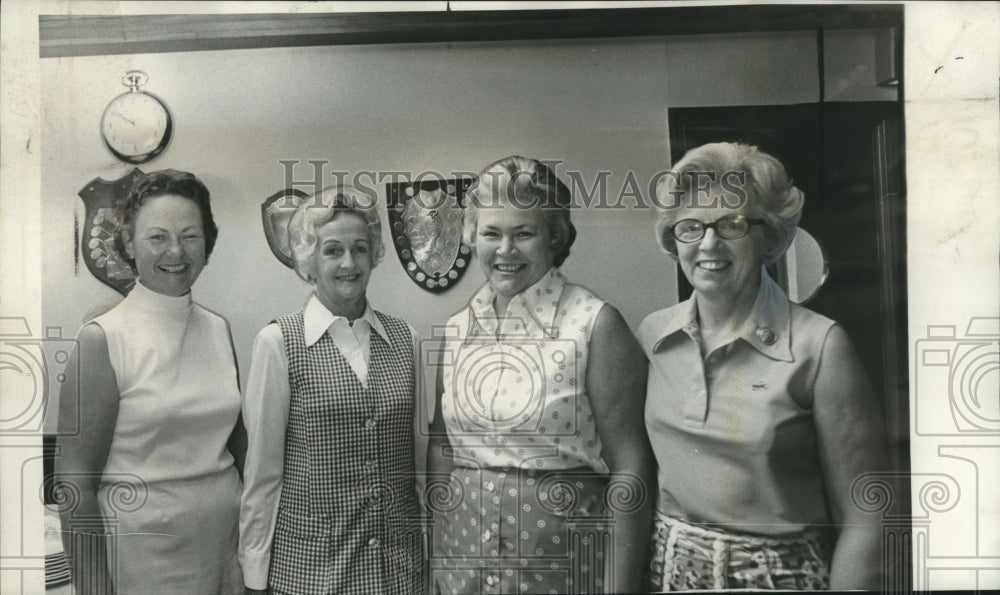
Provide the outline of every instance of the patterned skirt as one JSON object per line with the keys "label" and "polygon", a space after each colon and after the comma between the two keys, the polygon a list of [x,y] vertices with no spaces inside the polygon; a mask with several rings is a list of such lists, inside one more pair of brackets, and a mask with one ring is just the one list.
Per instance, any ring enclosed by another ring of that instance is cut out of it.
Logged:
{"label": "patterned skirt", "polygon": [[607,478],[588,469],[552,471],[455,468],[450,477],[450,497],[445,501],[430,502],[434,517],[430,566],[433,592],[448,595],[480,593],[604,593],[605,565],[612,548],[611,522],[605,503]]}
{"label": "patterned skirt", "polygon": [[811,530],[786,538],[771,538],[737,534],[703,528],[657,512],[649,553],[646,581],[647,591],[744,589],[765,590],[829,590],[829,567],[830,553],[823,534],[820,530]]}

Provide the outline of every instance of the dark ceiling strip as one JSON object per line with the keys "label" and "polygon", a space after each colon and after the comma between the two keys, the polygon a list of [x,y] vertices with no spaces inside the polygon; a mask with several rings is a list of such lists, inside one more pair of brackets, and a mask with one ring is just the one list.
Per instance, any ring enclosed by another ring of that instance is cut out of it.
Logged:
{"label": "dark ceiling strip", "polygon": [[523,40],[649,36],[885,27],[902,24],[902,5],[861,4],[841,5],[751,5],[619,9],[378,13],[154,15],[101,16],[93,15],[40,15],[39,20],[40,58],[53,57],[329,45]]}

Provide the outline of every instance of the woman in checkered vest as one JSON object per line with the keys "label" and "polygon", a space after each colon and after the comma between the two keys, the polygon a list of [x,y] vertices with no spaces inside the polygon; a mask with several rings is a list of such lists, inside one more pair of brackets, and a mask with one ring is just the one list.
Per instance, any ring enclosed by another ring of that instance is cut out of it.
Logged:
{"label": "woman in checkered vest", "polygon": [[372,309],[365,296],[371,271],[382,258],[381,223],[371,198],[350,186],[330,187],[303,201],[289,221],[289,245],[297,274],[315,288],[300,312],[278,318],[257,334],[243,407],[250,440],[241,514],[240,557],[248,592],[267,589],[274,594],[375,593],[418,593],[424,589],[420,515],[415,483],[414,420],[415,397],[414,352],[417,335],[406,322]]}
{"label": "woman in checkered vest", "polygon": [[642,421],[647,361],[620,313],[588,290],[567,280],[559,270],[576,236],[568,213],[572,202],[569,190],[546,165],[532,159],[511,156],[487,167],[467,194],[463,239],[479,259],[487,282],[449,322],[438,379],[437,400],[428,458],[428,504],[434,516],[430,570],[436,593],[586,593],[638,591],[651,520],[652,456]]}

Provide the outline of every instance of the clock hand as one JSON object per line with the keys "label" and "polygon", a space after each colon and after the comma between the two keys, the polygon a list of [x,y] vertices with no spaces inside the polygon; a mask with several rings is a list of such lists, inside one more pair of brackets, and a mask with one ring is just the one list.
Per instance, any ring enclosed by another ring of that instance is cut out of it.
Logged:
{"label": "clock hand", "polygon": [[134,121],[127,118],[119,112],[113,112],[113,115],[119,118],[128,122],[134,126],[137,124]]}

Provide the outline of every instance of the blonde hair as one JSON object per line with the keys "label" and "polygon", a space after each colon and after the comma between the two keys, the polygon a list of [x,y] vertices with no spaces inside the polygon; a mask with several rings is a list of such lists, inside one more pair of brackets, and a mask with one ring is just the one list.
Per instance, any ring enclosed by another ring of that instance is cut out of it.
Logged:
{"label": "blonde hair", "polygon": [[692,187],[691,182],[696,173],[714,174],[718,180],[732,172],[739,174],[743,196],[751,216],[765,221],[764,232],[767,243],[763,261],[774,262],[787,250],[794,236],[804,203],[804,193],[795,186],[779,160],[751,145],[740,143],[710,143],[689,150],[672,169],[672,175],[661,178],[657,185],[656,194],[660,204],[656,225],[657,241],[664,250],[676,256],[678,249],[669,229],[677,222],[678,212],[688,203],[677,199],[683,196],[690,198]]}
{"label": "blonde hair", "polygon": [[564,262],[576,237],[576,231],[570,219],[570,209],[572,205],[570,190],[547,165],[537,160],[518,156],[510,156],[491,163],[481,172],[477,180],[466,192],[466,199],[464,203],[463,242],[474,251],[479,208],[492,208],[501,200],[505,200],[515,208],[540,208],[544,217],[552,240],[553,264],[558,267]]}
{"label": "blonde hair", "polygon": [[294,268],[299,277],[310,283],[315,282],[311,275],[318,238],[316,229],[344,214],[351,213],[360,216],[365,222],[373,268],[381,261],[384,255],[384,248],[382,240],[382,223],[376,207],[376,198],[368,195],[349,185],[337,185],[325,188],[318,193],[305,199],[297,208],[288,223],[288,241],[294,264]]}

